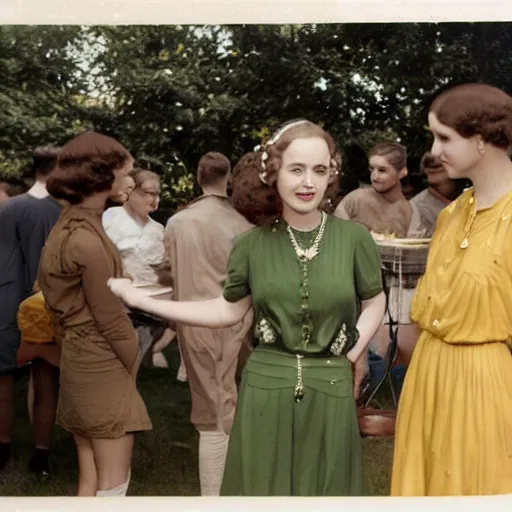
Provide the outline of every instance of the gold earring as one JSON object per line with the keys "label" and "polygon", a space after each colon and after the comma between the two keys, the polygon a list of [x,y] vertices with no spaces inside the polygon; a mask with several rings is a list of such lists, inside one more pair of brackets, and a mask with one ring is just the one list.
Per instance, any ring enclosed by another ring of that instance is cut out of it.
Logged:
{"label": "gold earring", "polygon": [[477,146],[479,153],[483,155],[484,153],[485,155],[485,145],[483,140],[481,139],[480,139]]}

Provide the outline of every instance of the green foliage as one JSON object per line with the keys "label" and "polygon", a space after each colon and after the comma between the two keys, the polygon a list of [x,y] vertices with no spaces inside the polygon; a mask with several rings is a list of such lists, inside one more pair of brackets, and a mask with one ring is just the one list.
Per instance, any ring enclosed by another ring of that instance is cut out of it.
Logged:
{"label": "green foliage", "polygon": [[131,149],[139,164],[162,174],[165,183],[162,205],[164,218],[199,191],[192,180],[199,157],[207,151],[222,151],[234,162],[271,134],[284,121],[302,116],[324,125],[335,137],[344,153],[344,169],[348,181],[367,181],[367,163],[364,156],[370,145],[380,138],[399,140],[408,146],[411,172],[415,172],[422,153],[429,148],[430,138],[425,126],[428,107],[434,95],[447,86],[468,81],[483,81],[510,91],[512,33],[509,23],[373,24],[185,26],[6,27],[0,29],[0,70],[5,78],[0,86],[0,173],[18,173],[31,148],[39,144],[58,143],[90,126],[118,139]]}
{"label": "green foliage", "polygon": [[17,175],[27,166],[32,148],[42,144],[61,144],[83,128],[76,120],[76,107],[74,97],[77,92],[74,75],[76,64],[68,55],[67,48],[79,33],[79,27],[0,26],[0,73],[2,77],[0,84],[0,175]]}

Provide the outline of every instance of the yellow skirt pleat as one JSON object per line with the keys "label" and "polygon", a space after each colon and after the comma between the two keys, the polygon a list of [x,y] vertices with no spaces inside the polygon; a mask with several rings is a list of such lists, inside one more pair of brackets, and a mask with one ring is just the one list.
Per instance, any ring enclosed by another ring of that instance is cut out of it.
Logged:
{"label": "yellow skirt pleat", "polygon": [[397,420],[391,490],[392,496],[425,496],[488,495],[512,493],[512,355],[504,343],[473,344],[459,345],[446,343],[423,331],[414,352],[407,373],[400,401]]}

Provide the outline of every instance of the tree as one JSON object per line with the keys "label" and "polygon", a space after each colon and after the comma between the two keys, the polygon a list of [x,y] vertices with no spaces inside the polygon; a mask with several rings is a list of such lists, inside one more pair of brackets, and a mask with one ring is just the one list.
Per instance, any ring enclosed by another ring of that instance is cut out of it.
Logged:
{"label": "tree", "polygon": [[198,192],[193,175],[200,156],[210,150],[222,151],[235,163],[238,158],[266,139],[283,122],[301,116],[320,123],[333,134],[343,152],[348,182],[368,180],[365,154],[373,142],[384,138],[399,140],[408,146],[410,171],[415,172],[421,155],[430,147],[430,137],[425,125],[431,99],[445,87],[468,81],[483,81],[510,91],[509,80],[512,70],[510,23],[396,23],[380,24],[185,26],[15,27],[3,27],[0,32],[0,68],[6,78],[0,88],[3,100],[0,122],[3,135],[0,140],[4,168],[11,168],[35,144],[62,141],[88,126],[117,138],[133,152],[138,164],[156,171],[164,177],[163,218]]}
{"label": "tree", "polygon": [[68,55],[69,44],[79,35],[80,27],[1,26],[0,31],[0,72],[2,79],[0,86],[0,175],[18,175],[29,161],[31,152],[37,145],[60,144],[82,128],[76,117],[76,96],[78,92],[75,75],[76,64]]}

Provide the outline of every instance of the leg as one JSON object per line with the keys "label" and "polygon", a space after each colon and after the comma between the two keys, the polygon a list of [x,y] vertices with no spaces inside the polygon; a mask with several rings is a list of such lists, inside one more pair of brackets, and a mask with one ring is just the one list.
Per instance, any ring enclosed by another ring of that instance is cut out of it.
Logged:
{"label": "leg", "polygon": [[60,346],[55,343],[45,344],[42,348],[40,357],[48,362],[52,366],[56,368],[60,367],[60,361],[61,351]]}
{"label": "leg", "polygon": [[182,364],[187,374],[191,393],[192,402],[191,421],[199,433],[198,463],[200,487],[202,496],[212,496],[219,495],[227,446],[228,435],[219,430],[217,411],[219,400],[219,384],[216,378],[215,362],[221,359],[220,354],[216,355],[216,350],[222,350],[222,339],[216,339],[213,331],[205,329],[179,326],[178,339]]}
{"label": "leg", "polygon": [[[161,336],[155,337],[155,342],[153,346],[153,352],[155,353],[162,352],[175,338],[176,332],[170,329],[171,328],[166,328]],[[159,333],[155,333],[158,335]]]}
{"label": "leg", "polygon": [[11,441],[14,411],[14,378],[12,372],[0,375],[0,471],[5,467],[11,456]]}
{"label": "leg", "polygon": [[164,354],[163,355],[163,350],[172,342],[176,335],[174,331],[170,330],[170,328],[166,328],[163,332],[164,333],[158,332],[155,333],[154,342],[152,349],[152,362],[154,367],[165,368],[169,367],[167,360]]}
{"label": "leg", "polygon": [[59,378],[58,369],[43,359],[36,359],[32,366],[32,371],[34,386],[34,435],[36,448],[49,449],[53,427],[55,423],[58,395]]}
{"label": "leg", "polygon": [[152,353],[150,350],[153,340],[151,332],[151,328],[147,326],[138,326],[136,330],[138,337],[139,344],[141,355],[141,365],[144,367],[152,367],[151,360]]}
{"label": "leg", "polygon": [[97,491],[98,482],[98,478],[93,449],[91,440],[82,436],[75,434],[74,436],[77,449],[79,471],[78,496],[85,497],[95,496]]}
{"label": "leg", "polygon": [[49,476],[50,471],[49,460],[49,451],[53,427],[55,423],[58,395],[58,369],[53,366],[44,359],[37,359],[33,362],[31,371],[33,382],[34,397],[33,416],[33,423],[36,452],[30,463],[29,467],[31,471],[42,476]]}
{"label": "leg", "polygon": [[28,386],[27,395],[27,407],[30,424],[33,426],[34,420],[33,422],[34,404],[35,400],[34,391],[34,382],[32,370],[29,374]]}
{"label": "leg", "polygon": [[126,495],[130,477],[130,470],[134,441],[134,434],[127,434],[122,437],[115,439],[93,439],[92,442],[96,464],[98,471],[98,489],[97,496],[122,496]]}
{"label": "leg", "polygon": [[225,461],[229,442],[229,436],[223,432],[215,431],[203,431],[199,433],[199,475],[201,491],[201,496],[219,496],[224,470]]}
{"label": "leg", "polygon": [[241,338],[234,329],[218,330],[211,330],[199,328],[181,328],[178,337],[180,344],[182,360],[187,372],[192,398],[192,406],[191,421],[199,432],[199,477],[202,496],[219,496],[226,456],[237,397],[237,390],[235,378],[239,353],[242,343]]}

